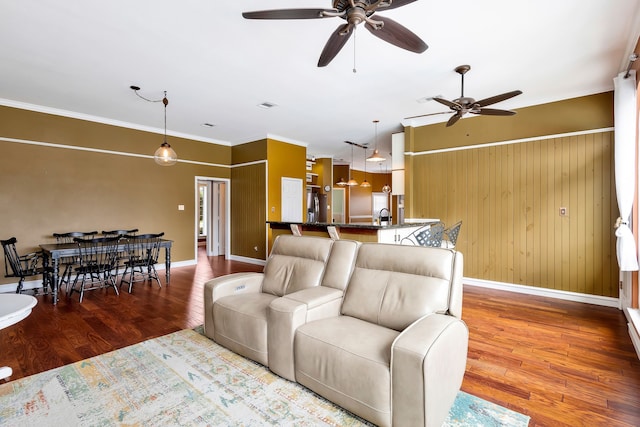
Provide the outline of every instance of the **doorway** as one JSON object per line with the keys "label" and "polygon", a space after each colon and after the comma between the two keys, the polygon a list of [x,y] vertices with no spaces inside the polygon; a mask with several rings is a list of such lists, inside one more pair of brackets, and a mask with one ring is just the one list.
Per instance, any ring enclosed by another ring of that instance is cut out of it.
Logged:
{"label": "doorway", "polygon": [[207,256],[217,256],[222,255],[228,258],[228,251],[229,247],[228,238],[230,234],[229,213],[229,192],[228,190],[229,180],[216,178],[196,177],[196,227],[195,238],[196,254],[200,245],[205,246],[206,250]]}

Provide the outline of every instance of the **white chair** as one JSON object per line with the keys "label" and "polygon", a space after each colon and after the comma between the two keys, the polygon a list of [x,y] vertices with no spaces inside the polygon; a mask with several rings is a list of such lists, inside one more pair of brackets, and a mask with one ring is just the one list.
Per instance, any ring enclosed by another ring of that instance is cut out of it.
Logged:
{"label": "white chair", "polygon": [[430,224],[420,228],[408,236],[401,240],[401,244],[406,245],[412,245],[432,247],[439,247],[442,245],[442,241],[444,230],[444,224],[441,222]]}
{"label": "white chair", "polygon": [[443,231],[443,239],[440,247],[451,248],[455,248],[462,222],[460,221],[448,228]]}

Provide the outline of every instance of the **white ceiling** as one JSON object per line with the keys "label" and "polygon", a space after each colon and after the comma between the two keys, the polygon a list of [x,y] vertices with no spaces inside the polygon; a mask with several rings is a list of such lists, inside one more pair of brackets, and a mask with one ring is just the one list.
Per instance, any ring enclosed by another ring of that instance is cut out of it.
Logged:
{"label": "white ceiling", "polygon": [[[447,110],[435,101],[419,103],[418,99],[440,95],[450,100],[460,95],[460,78],[452,69],[464,63],[473,67],[465,78],[465,95],[480,99],[518,89],[524,94],[493,106],[512,109],[612,90],[612,78],[626,68],[640,31],[640,0],[469,0],[447,1],[421,0],[380,14],[403,24],[430,45],[422,55],[408,52],[380,40],[360,26],[352,39],[326,68],[315,67],[329,34],[345,21],[339,18],[308,20],[245,20],[242,11],[291,8],[331,8],[330,0],[180,0],[113,0],[100,2],[83,0],[2,0],[0,6],[0,104],[15,106],[38,107],[42,110],[162,132],[163,122],[162,104],[151,104],[137,98],[129,86],[140,85],[142,96],[160,100],[165,89],[170,102],[167,110],[168,134],[232,145],[269,137],[307,145],[309,154],[351,160],[351,147],[342,141],[375,145],[374,119],[378,119],[378,144],[382,152],[390,153],[390,134],[401,130],[403,126],[447,121],[449,114],[406,122],[405,117]],[[354,167],[362,169],[363,149],[355,150]],[[278,106],[266,110],[256,105],[270,101]],[[509,117],[494,117],[497,123]],[[384,164],[372,169],[391,168]],[[179,144],[173,145],[180,156]]]}

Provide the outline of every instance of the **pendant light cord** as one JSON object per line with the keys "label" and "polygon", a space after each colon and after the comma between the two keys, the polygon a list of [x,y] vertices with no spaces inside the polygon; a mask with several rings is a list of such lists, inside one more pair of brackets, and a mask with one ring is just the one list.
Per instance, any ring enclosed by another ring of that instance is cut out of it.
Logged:
{"label": "pendant light cord", "polygon": [[164,141],[166,144],[167,130],[167,106],[169,102],[166,96],[166,91],[164,91],[164,97],[162,100],[162,101],[164,105]]}

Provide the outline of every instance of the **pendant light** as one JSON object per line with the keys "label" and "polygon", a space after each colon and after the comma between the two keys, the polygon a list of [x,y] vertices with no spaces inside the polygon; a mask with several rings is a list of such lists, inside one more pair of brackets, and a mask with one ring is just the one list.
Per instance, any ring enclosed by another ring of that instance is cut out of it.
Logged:
{"label": "pendant light", "polygon": [[358,182],[354,179],[351,176],[351,171],[353,164],[353,143],[351,146],[351,161],[349,169],[349,180],[346,184],[346,185],[351,187],[353,186],[357,186],[358,184]]}
{"label": "pendant light", "polygon": [[385,158],[381,156],[378,150],[377,145],[377,128],[379,121],[380,120],[372,120],[375,125],[375,146],[373,154],[368,158],[367,157],[366,161],[375,162],[380,162],[386,160]]}
{"label": "pendant light", "polygon": [[166,90],[164,93],[165,95],[162,101],[164,105],[164,138],[163,142],[158,149],[154,152],[154,159],[157,164],[163,166],[170,166],[176,164],[177,160],[177,154],[172,148],[167,141],[166,118],[166,108],[168,104],[168,100],[166,96]]}
{"label": "pendant light", "polygon": [[[382,192],[386,194],[388,194],[392,192],[391,186],[386,183],[382,188]],[[385,165],[385,175],[388,174],[388,171]],[[380,167],[382,170],[382,163],[380,163]]]}
{"label": "pendant light", "polygon": [[158,165],[165,166],[171,166],[176,164],[178,159],[176,153],[167,141],[167,131],[166,108],[169,102],[166,95],[166,91],[164,91],[164,97],[160,100],[151,100],[139,94],[140,87],[136,86],[130,86],[130,87],[138,97],[148,102],[162,102],[164,106],[164,137],[163,142],[154,153],[154,160]]}
{"label": "pendant light", "polygon": [[371,185],[367,180],[366,159],[366,147],[363,147],[364,151],[364,155],[365,161],[364,163],[365,171],[364,170],[365,176],[364,180],[360,185],[361,187],[366,188],[371,187]]}

